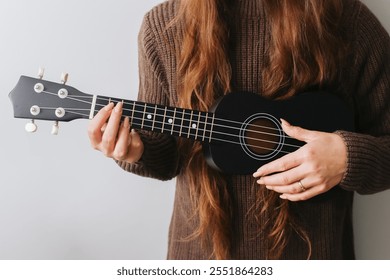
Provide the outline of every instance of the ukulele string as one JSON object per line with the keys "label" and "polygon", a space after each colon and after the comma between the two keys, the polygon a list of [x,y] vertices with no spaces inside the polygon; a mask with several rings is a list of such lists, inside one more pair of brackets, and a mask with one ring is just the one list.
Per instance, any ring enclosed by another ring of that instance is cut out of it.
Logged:
{"label": "ukulele string", "polygon": [[[275,144],[279,144],[279,142],[257,139],[259,138],[248,137],[244,136],[243,138],[246,140],[251,140],[270,143]],[[205,130],[205,132],[216,134],[221,134],[223,135],[236,137],[238,136],[234,134],[230,134],[216,131],[211,131]],[[265,132],[261,132],[252,130],[246,130],[249,132],[253,132],[259,134],[266,135],[270,135],[279,137],[281,134],[274,134]],[[89,104],[93,103],[83,100],[74,98],[80,96],[75,96],[69,97],[68,95],[68,99]],[[223,127],[231,129],[236,129],[241,130],[241,128],[234,127],[230,126],[225,126],[217,123],[213,126],[219,127]],[[234,121],[218,118],[214,119],[217,120],[228,122],[241,124],[241,123]],[[263,126],[253,125],[251,126],[269,129],[271,130],[275,130],[274,128]],[[296,148],[301,147],[296,145],[286,143],[285,142],[284,146],[290,146]],[[82,109],[70,108],[66,110],[90,110],[88,109]],[[214,138],[213,139],[226,142],[225,139]],[[48,94],[55,95],[55,93],[47,92],[49,91],[43,91]],[[252,147],[259,148],[266,148],[261,146],[254,146]],[[135,110],[135,112],[140,113],[145,113],[142,111]],[[284,138],[292,138],[285,134],[284,134]],[[103,107],[106,105],[100,104],[95,105]],[[124,107],[123,111],[132,111],[129,109],[125,109]],[[146,105],[146,107],[151,108],[155,108],[152,106]],[[190,114],[183,110],[183,114]],[[89,95],[83,98],[91,98]],[[75,114],[79,114],[75,112],[67,111]],[[142,120],[142,118],[133,118],[135,119]],[[189,132],[187,135],[190,134],[191,136],[195,136]],[[124,104],[134,104],[130,103],[124,102]],[[155,114],[158,116],[165,116],[163,115]],[[111,101],[111,97],[110,99],[105,99],[106,100]],[[85,117],[89,115],[84,114]],[[153,128],[153,126],[152,126],[148,128]],[[94,112],[99,111],[98,109]],[[201,122],[198,120],[199,124]],[[105,98],[101,98],[99,99],[103,99]],[[159,123],[163,122],[156,122]],[[172,125],[175,126],[175,124]],[[191,128],[188,129],[191,130]],[[168,110],[171,111],[173,110]],[[206,127],[206,123],[205,124]]]}
{"label": "ukulele string", "polygon": [[[214,140],[227,143],[240,145],[241,143],[237,141],[234,141],[228,140],[224,138],[213,137],[210,139]],[[249,148],[262,149],[272,151],[276,150],[273,148],[262,146],[247,143],[246,146],[251,147]],[[71,113],[77,115],[88,117],[90,115],[72,111],[70,110],[89,110],[87,109],[81,109],[63,108],[65,109],[67,113]],[[253,140],[261,142],[268,142],[274,144],[279,144],[279,142],[273,142],[259,139],[251,138]],[[191,132],[189,133],[183,133],[182,137],[189,136],[195,136],[197,135]],[[220,132],[213,132],[213,134],[224,134],[235,137],[240,137],[232,134],[228,134]],[[42,109],[51,110],[56,110],[56,108],[44,107],[40,108]],[[154,127],[146,124],[142,127],[151,129]],[[284,146],[290,146],[298,148],[301,148],[298,146],[290,145],[285,143]],[[291,152],[280,150],[280,152],[285,154],[289,154]],[[178,130],[173,129],[172,131],[178,134],[180,134]],[[248,136],[243,138],[248,139]]]}
{"label": "ukulele string", "polygon": [[[257,138],[249,137],[244,136],[244,140],[251,140],[270,143],[275,144],[279,144],[280,142],[271,141],[267,140],[262,140]],[[278,137],[282,136],[280,134],[276,134],[265,132],[261,132],[254,130],[250,130],[246,130],[246,131],[255,133],[263,135],[269,135]],[[85,103],[90,105],[93,103],[91,102],[75,98],[80,96],[78,96],[68,96],[65,98],[75,101]],[[202,129],[211,134],[221,134],[229,136],[237,137],[237,135],[215,131],[213,131]],[[228,126],[216,123],[214,123],[214,127],[225,127],[225,128],[241,130],[241,128],[232,126]],[[222,122],[241,124],[240,122],[224,119],[219,118],[215,118],[215,120],[224,121]],[[252,127],[265,128],[271,130],[276,130],[280,132],[280,130],[271,127],[256,125],[252,125]],[[290,146],[295,148],[299,148],[300,146],[285,143],[284,146]],[[88,109],[69,108],[65,110],[90,110]],[[51,95],[57,96],[57,94],[46,91],[42,91],[45,93]],[[101,98],[100,96],[99,100],[111,101],[113,99]],[[74,112],[68,111],[68,112],[85,116],[90,116],[86,114],[81,114]],[[144,107],[155,109],[155,106],[145,105]],[[294,139],[284,133],[283,137],[292,139]],[[201,122],[199,120],[193,123],[202,123],[206,126],[208,124]],[[126,105],[132,105],[135,103],[123,102]],[[107,105],[101,104],[96,104],[96,106],[101,106],[102,108]],[[145,113],[144,111],[134,110],[134,112],[141,113]],[[184,111],[183,109],[183,117],[185,114],[189,115],[191,114]],[[133,112],[129,109],[123,108],[123,111],[128,111]],[[155,116],[163,117],[165,115],[157,114]],[[225,139],[211,138],[220,141]],[[90,96],[85,96],[85,98],[93,98]],[[260,146],[253,146],[259,148],[265,148]],[[142,118],[134,118],[135,119],[142,120]],[[173,112],[169,108],[167,111]],[[100,111],[95,109],[95,113],[96,112]],[[164,122],[156,122],[162,124]],[[49,107],[45,109],[50,109]],[[175,126],[175,124],[172,125]],[[149,127],[152,128],[152,126]],[[191,128],[188,129],[191,130]]]}
{"label": "ukulele string", "polygon": [[[284,133],[281,135],[280,133],[278,134],[250,129],[246,129],[246,132],[251,132],[255,134],[262,135],[260,136],[266,135],[278,137],[283,137],[289,139],[296,139],[289,136],[282,131],[278,129],[270,127],[258,125],[251,125],[251,127],[258,128],[273,130],[277,130],[279,132]],[[234,123],[242,125],[242,123],[225,119],[215,118],[213,127],[220,127],[239,131],[243,128],[240,127],[230,126],[219,123],[216,121],[220,121],[228,123]],[[213,134],[220,134],[228,136],[238,137],[238,135],[221,132],[213,130],[209,130],[204,128],[200,130]],[[245,136],[243,138],[246,140],[252,140],[271,143],[274,144],[278,144],[279,142],[272,141],[268,140],[262,140],[257,138]],[[203,124],[205,128],[208,122],[203,121],[203,122],[198,119],[193,121],[194,124]],[[295,148],[299,148],[300,146],[285,143],[286,146],[290,146]],[[160,117],[165,117],[165,115],[154,113],[152,115]],[[144,111],[140,110],[134,110],[134,112],[144,114]],[[160,121],[156,121],[154,117],[154,122],[160,124],[164,125],[165,123]],[[132,112],[132,110],[130,109],[123,108],[123,111],[127,111]],[[101,106],[102,108],[107,105],[101,104],[96,104],[96,106]],[[141,120],[144,118],[138,118],[133,115],[133,119]],[[183,115],[191,115],[191,114],[183,111]],[[147,108],[155,108],[152,106],[148,106],[147,104]],[[173,126],[178,126],[175,124],[167,124]],[[197,129],[189,127],[189,129]],[[96,113],[100,110],[95,110]],[[173,110],[166,110],[171,112]],[[130,102],[126,104],[131,104]],[[125,114],[124,116],[129,116]]]}
{"label": "ukulele string", "polygon": [[[87,111],[90,109],[68,108],[64,108],[66,112],[85,117],[89,117],[89,115],[73,111],[76,110]],[[273,144],[281,144],[278,142],[250,137],[242,137],[246,140],[252,140],[258,142],[263,142]],[[211,132],[210,130],[201,129],[201,131],[210,132],[214,135],[221,135],[230,136],[236,138],[240,136],[238,135],[232,134],[216,131]],[[238,141],[227,140],[226,138],[219,138],[214,136],[210,138],[213,140],[235,144],[240,144],[240,142]],[[263,149],[272,151],[276,149],[268,147],[252,144],[247,143],[246,146],[253,148]],[[194,136],[195,139],[196,137],[198,135],[190,131],[187,133],[182,133],[181,137],[185,137]],[[300,148],[300,146],[284,143],[284,146],[287,146],[295,148]],[[145,124],[144,123],[143,128],[148,128],[152,130],[153,126]],[[56,108],[44,107],[40,109],[47,110],[56,110]],[[179,130],[171,129],[171,134],[174,132],[178,134],[181,132]],[[133,118],[138,120],[142,120],[142,118]],[[286,154],[290,152],[282,151]],[[173,125],[174,128],[179,125]],[[161,124],[163,122],[156,122]],[[208,136],[203,138],[209,138]]]}
{"label": "ukulele string", "polygon": [[[99,97],[98,100],[104,100],[108,102],[115,102],[113,101],[119,102],[123,102],[124,105],[128,105],[132,106],[135,101],[131,101],[127,102],[123,100],[116,98],[109,98]],[[215,120],[242,125],[242,123],[237,121],[227,119],[215,118]],[[270,130],[281,131],[277,128],[269,127],[260,125],[252,125],[253,127],[260,128],[265,128]],[[151,105],[150,105],[146,103],[146,108],[155,110],[155,106]],[[186,110],[190,110],[191,112],[191,109],[182,109],[184,115],[191,115],[191,113],[184,111]],[[167,108],[167,112],[171,112],[170,113],[174,112],[174,111],[170,109],[169,110],[167,106],[164,105],[160,105]],[[139,110],[135,110],[135,112],[140,113],[144,113],[144,111]],[[95,104],[103,107],[107,105],[108,104]],[[123,110],[126,111],[130,111],[131,113],[131,110],[129,109],[124,108]],[[279,136],[279,134],[269,134],[275,136]],[[286,137],[294,139],[295,138],[289,137],[287,134]],[[250,131],[255,133],[258,131]],[[164,116],[162,115],[156,115],[159,116]],[[235,127],[239,130],[240,128]],[[90,98],[92,97],[88,96],[86,96]],[[145,102],[141,102],[144,103],[145,105]],[[227,127],[229,126],[224,126]]]}
{"label": "ukulele string", "polygon": [[[87,101],[74,98],[79,96],[67,96],[66,99],[74,100],[75,101],[85,103],[92,106],[92,102]],[[277,128],[270,127],[259,125],[252,125],[252,127],[259,128],[263,128],[280,132],[281,131]],[[237,124],[242,125],[240,122],[226,119],[216,118],[214,120],[221,121],[228,123],[233,123]],[[280,136],[280,134],[274,134],[263,132],[259,132],[255,130],[248,130],[246,131],[256,133],[267,134],[273,136]],[[114,98],[105,98],[99,97],[100,100],[105,100],[109,102],[113,102]],[[232,128],[240,130],[241,128],[239,127],[227,126],[219,125],[217,123],[217,126]],[[131,101],[132,103],[123,101],[124,106],[125,105],[132,105],[136,101]],[[57,94],[46,91],[42,91],[45,93],[52,95],[57,96]],[[108,104],[100,104],[96,103],[96,106],[101,106],[102,108],[106,106]],[[183,115],[191,115],[191,114],[187,112],[183,109]],[[134,110],[135,113],[144,113],[144,111],[138,110]],[[155,109],[154,106],[146,105],[146,109],[147,108]],[[124,108],[123,107],[123,111],[128,111],[132,112],[132,110]],[[285,135],[285,138],[295,139],[287,135]],[[93,98],[90,96],[84,96],[84,98]],[[155,115],[163,117],[165,115],[157,114]],[[167,108],[167,112],[173,112],[172,110],[168,109]],[[118,99],[116,101],[120,102],[122,101]],[[95,109],[95,112],[100,111]],[[88,109],[83,109],[86,110],[90,110]]]}
{"label": "ukulele string", "polygon": [[[280,133],[273,133],[262,131],[246,129],[247,132],[251,132],[257,134],[273,136],[280,137]],[[268,126],[252,124],[251,127],[256,128],[260,128],[282,132],[277,128],[270,127]],[[227,128],[232,129],[240,130],[243,128],[230,125],[224,125],[220,123],[214,123],[214,126]],[[239,124],[241,127],[242,123],[240,122],[227,119],[214,118],[215,121],[219,121],[229,123]],[[206,126],[208,122],[204,121],[203,122],[198,119],[192,122],[195,123],[201,123]],[[164,117],[166,116],[161,114],[155,113],[151,114],[149,111],[148,114],[160,117]],[[183,116],[186,115],[190,117],[191,113],[187,112],[183,108]],[[147,114],[142,110],[134,110],[135,113]],[[289,136],[283,132],[283,137],[290,139],[296,139]],[[133,103],[125,102],[123,101],[124,105],[132,105],[136,101],[131,101]],[[108,104],[98,104],[97,102],[96,106],[100,106],[103,108]],[[149,109],[155,109],[155,106],[145,105]],[[133,112],[133,110],[129,109],[123,108],[123,111]],[[98,98],[101,100],[113,101],[111,99],[103,98]],[[175,112],[172,110],[167,108],[167,112]],[[95,109],[95,113],[96,112],[100,111]],[[206,116],[203,116],[205,119],[206,120]],[[141,120],[143,118],[137,118]],[[251,138],[255,140],[257,138]],[[294,147],[299,147],[298,145]],[[117,102],[121,102],[120,100]],[[196,116],[196,114],[192,116]],[[129,115],[124,115],[127,116]],[[209,132],[211,131],[206,131]]]}

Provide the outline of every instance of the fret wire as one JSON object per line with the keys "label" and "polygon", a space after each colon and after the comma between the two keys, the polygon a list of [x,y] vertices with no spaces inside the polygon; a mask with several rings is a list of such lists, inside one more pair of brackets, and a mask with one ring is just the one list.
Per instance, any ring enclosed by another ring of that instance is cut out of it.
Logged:
{"label": "fret wire", "polygon": [[202,141],[204,142],[205,138],[206,128],[207,130],[207,126],[208,114],[209,114],[207,111],[205,119],[205,125],[203,133]]}
{"label": "fret wire", "polygon": [[171,135],[173,135],[173,129],[175,124],[176,112],[176,108],[174,108],[174,113],[172,125],[171,131]]}
{"label": "fret wire", "polygon": [[162,133],[164,131],[164,127],[166,118],[167,107],[165,107],[164,112],[163,121],[161,131]]}
{"label": "fret wire", "polygon": [[157,109],[157,105],[156,103],[154,110],[153,120],[152,127],[152,131],[154,131],[155,122]]}
{"label": "fret wire", "polygon": [[131,113],[131,119],[130,128],[132,126],[134,117],[135,107],[136,102],[133,102],[133,107],[132,105],[133,109]]}
{"label": "fret wire", "polygon": [[209,139],[209,143],[211,143],[211,140],[214,126],[215,116],[216,115],[213,115],[212,122],[211,126]]}
{"label": "fret wire", "polygon": [[144,124],[146,109],[147,105],[145,102],[144,108],[142,120],[141,128],[145,127],[144,126]]}
{"label": "fret wire", "polygon": [[195,138],[197,141],[198,136],[199,126],[201,114],[201,112],[199,112],[198,117],[197,125]]}
{"label": "fret wire", "polygon": [[182,132],[183,123],[184,121],[184,117],[185,109],[182,110],[182,115],[180,128],[180,132],[179,136],[181,136]]}
{"label": "fret wire", "polygon": [[191,131],[192,127],[193,112],[193,110],[191,110],[191,112],[189,124],[188,134],[187,138],[189,138],[189,135]]}

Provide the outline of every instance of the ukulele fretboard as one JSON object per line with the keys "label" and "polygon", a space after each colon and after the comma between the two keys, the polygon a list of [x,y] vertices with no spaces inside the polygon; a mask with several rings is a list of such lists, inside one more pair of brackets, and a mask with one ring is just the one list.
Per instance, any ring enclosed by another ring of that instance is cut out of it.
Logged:
{"label": "ukulele fretboard", "polygon": [[169,134],[174,136],[181,137],[204,142],[210,142],[213,137],[212,135],[215,121],[213,113],[159,105],[136,101],[123,100],[115,98],[112,98],[101,96],[96,97],[96,102],[95,113],[110,102],[123,102],[123,117],[129,117],[131,127],[160,133]]}

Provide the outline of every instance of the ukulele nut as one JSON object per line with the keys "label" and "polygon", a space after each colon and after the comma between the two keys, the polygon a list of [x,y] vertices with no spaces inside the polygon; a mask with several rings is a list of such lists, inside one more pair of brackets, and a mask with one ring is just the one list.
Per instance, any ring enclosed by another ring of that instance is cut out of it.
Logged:
{"label": "ukulele nut", "polygon": [[58,95],[61,99],[65,99],[68,95],[68,93],[67,89],[63,88],[62,88],[58,91]]}
{"label": "ukulele nut", "polygon": [[42,93],[44,89],[44,85],[41,83],[36,83],[34,86],[34,91],[37,93]]}
{"label": "ukulele nut", "polygon": [[61,118],[65,116],[65,110],[62,108],[60,107],[55,110],[55,115],[59,118]]}
{"label": "ukulele nut", "polygon": [[40,114],[40,108],[36,105],[35,105],[31,107],[30,110],[31,115],[36,116]]}

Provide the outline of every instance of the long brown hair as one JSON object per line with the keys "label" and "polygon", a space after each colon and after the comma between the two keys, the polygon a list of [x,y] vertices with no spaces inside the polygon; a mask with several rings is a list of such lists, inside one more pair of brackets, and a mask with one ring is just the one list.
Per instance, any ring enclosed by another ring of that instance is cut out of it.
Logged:
{"label": "long brown hair", "polygon": [[[339,60],[343,57],[343,41],[337,25],[342,17],[343,0],[262,0],[270,27],[270,40],[266,64],[262,76],[264,86],[262,94],[271,98],[285,98],[293,95],[299,91],[312,86],[325,86],[337,80]],[[229,59],[229,35],[232,27],[229,20],[233,18],[233,9],[238,0],[182,0],[179,13],[176,19],[184,24],[184,32],[179,59],[178,69],[180,106],[200,110],[208,110],[219,96],[232,91],[231,81],[232,71]],[[222,175],[208,167],[202,155],[200,144],[182,144],[182,150],[186,146],[189,156],[185,172],[188,172],[192,199],[196,209],[195,215],[199,218],[199,226],[192,236],[201,238],[205,244],[212,248],[210,258],[225,259],[230,258],[231,240],[231,210],[228,183]],[[308,244],[308,257],[310,257],[310,240],[304,229],[293,218],[288,208],[288,203],[280,200],[276,194],[268,192],[265,188],[259,188],[257,203],[252,208],[257,210],[255,216],[268,213],[271,221],[261,228],[267,231],[269,248],[267,254],[268,258],[280,258],[288,241],[289,233],[294,229]],[[267,211],[270,209],[278,209],[278,211]]]}

